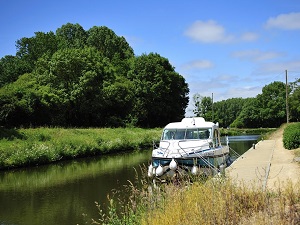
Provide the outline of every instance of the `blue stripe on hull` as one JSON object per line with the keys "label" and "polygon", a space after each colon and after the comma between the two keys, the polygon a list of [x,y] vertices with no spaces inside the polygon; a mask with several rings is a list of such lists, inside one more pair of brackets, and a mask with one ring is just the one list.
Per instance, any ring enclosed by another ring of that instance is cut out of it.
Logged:
{"label": "blue stripe on hull", "polygon": [[[174,160],[176,161],[179,166],[186,166],[191,167],[195,165],[202,167],[208,167],[207,162],[204,162],[203,159],[199,158],[175,158]],[[216,157],[205,157],[204,159],[208,161],[209,161],[209,163],[215,166],[218,166],[222,164],[223,162],[225,165],[227,158],[228,160],[229,155],[227,153],[227,155]],[[153,167],[156,167],[160,165],[163,166],[168,166],[170,163],[172,159],[170,158],[162,158],[152,157],[152,163]]]}

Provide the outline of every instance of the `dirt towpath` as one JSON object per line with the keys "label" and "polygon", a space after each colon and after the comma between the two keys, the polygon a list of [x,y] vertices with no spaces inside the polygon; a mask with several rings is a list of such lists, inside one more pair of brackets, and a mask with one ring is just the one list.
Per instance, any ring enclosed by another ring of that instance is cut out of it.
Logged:
{"label": "dirt towpath", "polygon": [[271,163],[270,170],[267,182],[267,188],[270,189],[281,187],[285,185],[290,181],[295,185],[300,181],[300,164],[293,159],[295,158],[294,151],[296,150],[288,150],[283,147],[283,131],[286,126],[282,126],[277,130],[271,134],[269,140],[274,140],[275,142],[273,154],[271,159]]}
{"label": "dirt towpath", "polygon": [[273,132],[267,140],[263,140],[259,142],[242,155],[227,168],[225,173],[236,183],[252,187],[262,188],[263,190],[270,189],[274,190],[280,187],[283,187],[288,184],[298,185],[300,180],[300,164],[294,160],[295,157],[294,150],[288,150],[283,147],[283,132],[286,125]]}

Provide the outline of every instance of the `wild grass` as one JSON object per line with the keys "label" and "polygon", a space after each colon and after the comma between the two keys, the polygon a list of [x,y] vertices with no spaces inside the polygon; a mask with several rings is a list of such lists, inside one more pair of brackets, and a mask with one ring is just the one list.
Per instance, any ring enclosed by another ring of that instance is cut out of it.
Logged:
{"label": "wild grass", "polygon": [[161,185],[155,188],[144,178],[139,181],[142,188],[138,188],[134,184],[130,183],[128,187],[131,191],[131,195],[126,203],[120,198],[110,198],[110,204],[108,213],[104,214],[99,204],[96,205],[99,209],[99,219],[95,220],[91,220],[91,224],[133,224],[152,225],[171,224],[176,225],[189,224],[193,225],[204,224],[266,224],[278,225],[287,224],[300,224],[300,185],[293,186],[292,183],[276,190],[268,191],[239,184],[239,185],[229,179],[223,177],[218,179],[214,178],[205,180],[199,180],[192,183],[183,180],[180,185],[172,183]]}
{"label": "wild grass", "polygon": [[132,151],[151,146],[153,141],[160,140],[161,129],[122,128],[84,129],[45,128],[15,129],[8,129],[0,128],[0,169],[9,169],[19,167],[40,165],[67,159],[72,159],[82,157],[92,156],[125,151]]}

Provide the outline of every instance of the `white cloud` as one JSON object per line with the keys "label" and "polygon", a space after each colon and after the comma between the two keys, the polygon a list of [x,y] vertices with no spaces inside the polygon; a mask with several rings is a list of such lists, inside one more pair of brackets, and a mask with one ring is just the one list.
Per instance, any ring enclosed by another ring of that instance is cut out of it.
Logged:
{"label": "white cloud", "polygon": [[208,69],[213,67],[214,66],[212,62],[208,60],[196,60],[185,64],[184,66],[183,64],[183,68],[188,70],[193,69]]}
{"label": "white cloud", "polygon": [[258,71],[262,71],[260,72],[266,74],[272,73],[275,74],[280,73],[284,73],[285,70],[300,71],[300,61],[294,60],[296,61],[278,62],[274,63],[270,63],[262,65],[261,66],[258,70]]}
{"label": "white cloud", "polygon": [[244,51],[237,51],[231,54],[237,58],[250,60],[253,61],[263,61],[273,59],[281,56],[284,54],[277,52],[269,51],[251,50],[248,50]]}
{"label": "white cloud", "polygon": [[258,39],[258,35],[256,33],[252,32],[246,32],[244,33],[238,38],[233,35],[226,32],[225,28],[217,23],[216,21],[212,20],[204,21],[200,21],[198,20],[193,23],[184,33],[185,35],[193,40],[198,42],[209,43],[230,43],[234,41],[248,41],[246,42],[254,41]]}
{"label": "white cloud", "polygon": [[241,40],[251,42],[249,41],[254,41],[258,39],[258,35],[256,33],[250,32],[245,32],[245,33],[241,35]]}
{"label": "white cloud", "polygon": [[281,14],[276,17],[272,17],[268,19],[268,20],[266,23],[266,27],[269,28],[277,28],[287,30],[293,30],[300,29],[300,13],[291,13],[287,14]]}
{"label": "white cloud", "polygon": [[196,21],[185,31],[185,35],[191,38],[196,41],[207,43],[213,43],[217,42],[224,43],[231,41],[233,38],[233,36],[226,34],[225,29],[215,21],[211,20],[207,20],[209,21]]}

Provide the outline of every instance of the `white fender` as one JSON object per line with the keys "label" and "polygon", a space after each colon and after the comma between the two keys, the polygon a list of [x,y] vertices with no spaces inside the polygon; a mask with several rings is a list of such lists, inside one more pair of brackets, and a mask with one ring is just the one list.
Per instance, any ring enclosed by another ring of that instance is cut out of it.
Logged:
{"label": "white fender", "polygon": [[191,172],[194,176],[195,175],[198,173],[198,168],[195,164],[192,168]]}
{"label": "white fender", "polygon": [[151,163],[148,168],[148,177],[152,177],[153,175],[153,167]]}
{"label": "white fender", "polygon": [[175,158],[173,158],[170,163],[169,166],[170,169],[172,170],[176,170],[177,168],[177,164],[175,160],[173,159]]}
{"label": "white fender", "polygon": [[156,169],[156,176],[159,176],[163,175],[163,168],[160,164]]}

